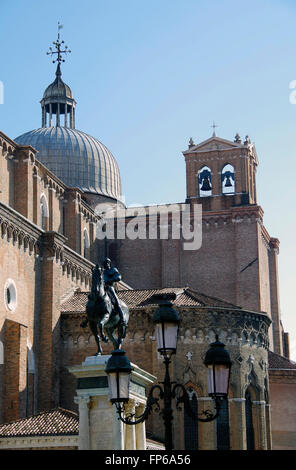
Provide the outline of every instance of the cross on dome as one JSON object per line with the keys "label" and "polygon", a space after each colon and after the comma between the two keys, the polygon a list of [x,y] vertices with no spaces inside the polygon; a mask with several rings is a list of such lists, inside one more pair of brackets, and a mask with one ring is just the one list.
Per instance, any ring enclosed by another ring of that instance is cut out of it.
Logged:
{"label": "cross on dome", "polygon": [[64,43],[63,39],[60,43],[60,31],[63,27],[64,26],[59,23],[58,24],[58,37],[57,39],[53,44],[57,50],[53,52],[52,47],[49,47],[49,52],[45,53],[52,56],[57,53],[57,58],[51,62],[54,62],[52,63],[58,62],[58,66],[59,66],[61,62],[65,62],[65,60],[62,56],[62,54],[72,53],[70,52],[72,51],[68,49],[68,46],[64,45],[65,49],[63,51],[61,48]]}

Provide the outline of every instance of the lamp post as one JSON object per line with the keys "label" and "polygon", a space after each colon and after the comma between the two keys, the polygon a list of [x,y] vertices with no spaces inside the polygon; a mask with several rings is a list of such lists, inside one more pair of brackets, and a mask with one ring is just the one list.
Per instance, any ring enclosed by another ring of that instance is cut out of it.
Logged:
{"label": "lamp post", "polygon": [[163,382],[152,386],[149,392],[145,409],[141,416],[136,417],[134,413],[126,414],[124,405],[129,399],[129,390],[130,376],[132,369],[131,365],[123,350],[117,350],[113,351],[105,369],[108,376],[110,402],[115,403],[120,420],[129,425],[135,425],[146,420],[154,407],[160,411],[159,400],[163,400],[164,405],[162,411],[165,430],[165,447],[167,451],[173,449],[172,428],[173,415],[172,404],[172,399],[176,399],[176,407],[183,403],[188,413],[198,421],[207,422],[212,421],[218,417],[220,410],[220,401],[227,398],[231,365],[230,356],[223,344],[219,341],[217,335],[215,342],[211,343],[210,348],[206,354],[204,363],[207,368],[208,394],[215,402],[215,411],[205,410],[201,413],[204,417],[197,416],[191,408],[187,392],[184,386],[171,381],[169,371],[172,355],[176,353],[179,323],[180,321],[178,311],[173,308],[172,300],[176,299],[175,294],[167,294],[159,297],[159,306],[154,315],[158,352],[163,356],[165,368],[165,374]]}

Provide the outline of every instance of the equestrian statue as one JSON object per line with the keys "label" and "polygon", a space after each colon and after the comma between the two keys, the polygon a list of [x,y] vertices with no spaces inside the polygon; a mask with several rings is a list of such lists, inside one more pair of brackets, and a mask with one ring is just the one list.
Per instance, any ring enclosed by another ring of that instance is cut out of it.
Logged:
{"label": "equestrian statue", "polygon": [[[97,264],[93,270],[92,275],[92,285],[90,294],[88,296],[88,301],[86,307],[87,318],[79,325],[84,328],[89,324],[90,329],[95,338],[98,349],[96,355],[102,355],[101,340],[108,343],[108,339],[113,343],[114,349],[121,349],[122,342],[125,336],[129,318],[129,311],[127,305],[118,298],[115,287],[115,284],[121,280],[121,276],[116,267],[112,267],[110,258],[106,258],[103,264],[103,268]],[[115,330],[117,330],[117,338],[114,337]]]}

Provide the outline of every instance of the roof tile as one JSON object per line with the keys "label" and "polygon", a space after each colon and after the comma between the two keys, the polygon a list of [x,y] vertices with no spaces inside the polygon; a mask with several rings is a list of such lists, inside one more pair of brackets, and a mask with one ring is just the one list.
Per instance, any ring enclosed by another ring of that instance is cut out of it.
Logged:
{"label": "roof tile", "polygon": [[[183,287],[181,288],[146,289],[132,289],[120,290],[118,293],[119,298],[127,304],[129,308],[141,308],[139,307],[158,305],[156,295],[168,293],[176,293],[176,300],[172,303],[176,306],[215,307],[219,307],[235,309],[239,309],[242,307],[239,307],[226,301],[197,292],[187,287]],[[85,309],[88,298],[89,292],[75,292],[72,297],[69,298],[62,304],[61,309],[62,312],[85,312]]]}
{"label": "roof tile", "polygon": [[66,435],[78,435],[79,429],[78,425],[79,425],[78,415],[71,411],[59,408],[48,411],[12,422],[6,423],[0,425],[0,438],[9,437],[47,436],[57,435],[55,436]]}

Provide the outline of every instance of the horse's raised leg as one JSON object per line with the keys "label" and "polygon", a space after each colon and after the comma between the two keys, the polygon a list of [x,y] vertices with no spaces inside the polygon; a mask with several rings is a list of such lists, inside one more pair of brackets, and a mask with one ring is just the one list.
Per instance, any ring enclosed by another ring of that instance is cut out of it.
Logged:
{"label": "horse's raised leg", "polygon": [[96,354],[96,356],[99,355],[101,355],[102,351],[99,334],[98,335],[97,323],[93,321],[89,321],[89,325],[90,329],[93,334],[95,338],[96,343],[98,348],[98,350]]}
{"label": "horse's raised leg", "polygon": [[114,337],[113,332],[114,331],[112,327],[105,327],[106,332],[108,337],[111,341],[113,344],[115,350],[120,348],[120,346],[118,340]]}
{"label": "horse's raised leg", "polygon": [[104,322],[99,322],[99,326],[98,324],[99,328],[100,334],[102,341],[107,343],[108,342],[108,338],[104,335],[103,330],[103,328]]}

